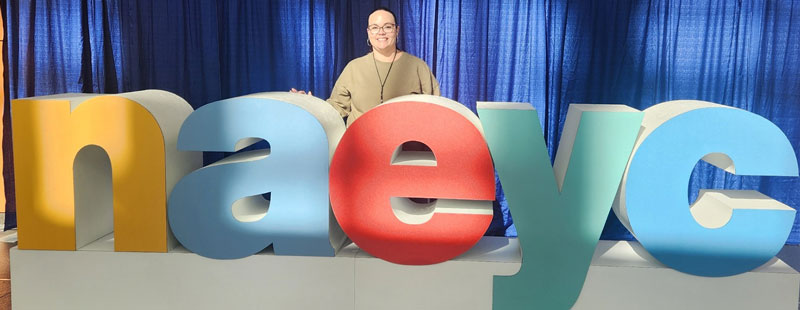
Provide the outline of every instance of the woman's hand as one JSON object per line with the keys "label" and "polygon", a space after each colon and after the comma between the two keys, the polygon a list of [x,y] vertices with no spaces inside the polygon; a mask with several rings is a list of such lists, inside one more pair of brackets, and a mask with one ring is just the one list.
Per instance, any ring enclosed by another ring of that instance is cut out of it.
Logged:
{"label": "woman's hand", "polygon": [[313,96],[312,92],[310,91],[307,92],[307,93],[303,90],[298,90],[294,88],[291,88],[290,92],[294,93],[305,94]]}

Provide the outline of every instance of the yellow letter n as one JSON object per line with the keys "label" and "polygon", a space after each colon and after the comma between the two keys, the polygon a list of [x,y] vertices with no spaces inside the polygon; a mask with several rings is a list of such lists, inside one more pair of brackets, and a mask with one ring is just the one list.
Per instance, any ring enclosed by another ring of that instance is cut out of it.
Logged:
{"label": "yellow letter n", "polygon": [[174,246],[174,240],[169,230],[166,218],[166,195],[178,178],[200,164],[197,154],[184,155],[173,171],[167,171],[166,162],[177,162],[176,151],[165,151],[165,145],[173,149],[180,123],[192,112],[192,108],[180,97],[166,92],[152,90],[116,95],[68,94],[13,100],[12,105],[12,121],[17,201],[18,231],[19,248],[35,250],[76,250],[104,237],[113,236],[114,251],[165,252]]}

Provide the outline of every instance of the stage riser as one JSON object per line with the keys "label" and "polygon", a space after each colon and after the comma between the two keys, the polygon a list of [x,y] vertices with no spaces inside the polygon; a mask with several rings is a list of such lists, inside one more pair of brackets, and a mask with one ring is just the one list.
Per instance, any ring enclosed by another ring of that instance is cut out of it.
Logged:
{"label": "stage riser", "polygon": [[[264,253],[237,260],[213,260],[179,249],[170,253],[136,253],[101,251],[49,251],[11,250],[12,296],[13,309],[338,309],[492,309],[492,276],[514,274],[520,267],[519,245],[514,238],[485,237],[474,249],[454,260],[431,266],[406,266],[389,263],[373,257],[351,245],[340,251],[336,257],[292,257]],[[681,273],[654,262],[635,243],[600,241],[581,294],[574,309],[797,309],[800,275],[777,258],[754,271],[732,277],[706,278]]]}

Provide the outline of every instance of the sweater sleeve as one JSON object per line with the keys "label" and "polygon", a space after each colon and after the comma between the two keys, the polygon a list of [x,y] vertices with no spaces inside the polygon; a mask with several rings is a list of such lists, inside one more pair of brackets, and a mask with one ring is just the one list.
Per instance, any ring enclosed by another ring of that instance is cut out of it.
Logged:
{"label": "sweater sleeve", "polygon": [[351,66],[349,63],[341,73],[335,84],[330,96],[326,101],[339,112],[342,117],[347,117],[351,111],[351,104],[352,100],[351,96],[350,87],[352,83]]}
{"label": "sweater sleeve", "polygon": [[440,92],[440,88],[439,84],[437,80],[433,74],[431,74],[432,88],[432,94],[436,96],[441,96]]}
{"label": "sweater sleeve", "polygon": [[424,94],[431,94],[436,96],[440,96],[440,88],[439,84],[437,80],[426,63],[422,62],[418,70],[422,92]]}

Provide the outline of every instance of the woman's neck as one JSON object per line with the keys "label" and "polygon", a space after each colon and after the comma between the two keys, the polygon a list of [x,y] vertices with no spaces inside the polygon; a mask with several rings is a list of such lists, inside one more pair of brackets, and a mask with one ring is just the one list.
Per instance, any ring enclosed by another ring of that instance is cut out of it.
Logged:
{"label": "woman's neck", "polygon": [[383,50],[378,50],[380,49],[373,48],[373,54],[376,60],[383,62],[391,62],[395,60],[401,56],[401,52],[394,47],[395,48],[387,48]]}

